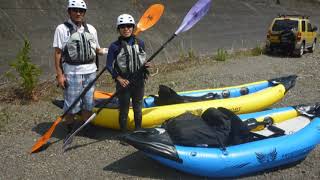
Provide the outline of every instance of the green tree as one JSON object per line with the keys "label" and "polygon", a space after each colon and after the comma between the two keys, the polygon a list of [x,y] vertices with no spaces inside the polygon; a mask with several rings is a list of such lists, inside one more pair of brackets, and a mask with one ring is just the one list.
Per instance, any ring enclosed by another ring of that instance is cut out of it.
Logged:
{"label": "green tree", "polygon": [[17,56],[15,62],[11,63],[10,66],[15,69],[19,76],[17,78],[22,89],[22,95],[26,98],[30,98],[34,100],[38,99],[37,98],[34,91],[39,81],[39,78],[41,73],[41,69],[37,66],[32,63],[29,54],[31,48],[30,43],[29,41],[25,39],[24,42],[24,46],[20,51]]}

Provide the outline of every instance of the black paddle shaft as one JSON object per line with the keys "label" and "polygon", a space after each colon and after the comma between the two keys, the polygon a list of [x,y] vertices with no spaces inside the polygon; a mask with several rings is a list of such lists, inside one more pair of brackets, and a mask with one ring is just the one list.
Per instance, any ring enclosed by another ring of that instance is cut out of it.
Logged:
{"label": "black paddle shaft", "polygon": [[164,47],[178,35],[174,34],[159,48],[151,57],[150,55],[149,59],[145,62],[149,62],[152,61],[155,56],[163,49],[164,49]]}
{"label": "black paddle shaft", "polygon": [[100,62],[99,61],[99,57],[97,53],[96,55],[96,61],[97,71],[99,71]]}

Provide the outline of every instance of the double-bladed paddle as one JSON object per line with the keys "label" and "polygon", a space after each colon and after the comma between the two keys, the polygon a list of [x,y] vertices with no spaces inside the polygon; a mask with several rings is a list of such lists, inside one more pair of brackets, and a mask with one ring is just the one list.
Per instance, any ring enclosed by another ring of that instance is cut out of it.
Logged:
{"label": "double-bladed paddle", "polygon": [[164,6],[161,4],[154,4],[148,8],[140,19],[138,24],[136,26],[134,33],[134,35],[138,36],[140,32],[145,31],[145,30],[150,28],[151,27],[159,20],[162,15],[164,10]]}
{"label": "double-bladed paddle", "polygon": [[[189,11],[183,20],[183,21],[179,27],[176,31],[152,56],[148,57],[150,58],[145,62],[149,62],[152,61],[155,56],[175,37],[180,33],[188,30],[192,27],[209,11],[211,4],[211,0],[199,0]],[[66,139],[64,142],[63,149],[65,150],[67,146],[71,144],[72,141],[74,136],[89,123],[90,123],[103,108],[99,108],[96,113],[94,113],[86,120],[84,124],[83,124],[77,129],[68,137]],[[124,88],[115,92],[108,100],[104,102],[104,104],[108,104],[114,97],[118,95],[121,90],[126,89]],[[139,71],[143,71],[143,67],[142,69],[141,67]],[[132,82],[131,81],[129,85],[129,86],[134,83]],[[130,79],[134,79],[134,77]],[[140,72],[136,73],[137,74]]]}
{"label": "double-bladed paddle", "polygon": [[[94,84],[98,79],[107,69],[107,67],[103,67],[105,68],[98,74],[94,80],[89,83],[87,87],[85,87],[81,94],[75,100],[67,110],[60,116],[55,120],[53,124],[45,134],[36,142],[32,148],[30,153],[32,153],[40,149],[50,138],[56,127],[63,119],[74,107],[79,101],[87,92]],[[160,18],[163,12],[164,8],[165,7],[161,4],[155,4],[151,6],[150,6],[143,15],[137,25],[137,29],[135,33],[135,35],[136,35],[152,27]]]}

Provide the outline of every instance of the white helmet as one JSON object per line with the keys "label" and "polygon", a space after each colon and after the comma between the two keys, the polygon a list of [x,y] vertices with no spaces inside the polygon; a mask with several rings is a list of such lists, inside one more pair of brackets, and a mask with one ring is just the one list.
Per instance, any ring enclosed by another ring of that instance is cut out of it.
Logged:
{"label": "white helmet", "polygon": [[84,0],[69,0],[68,6],[68,10],[70,8],[78,8],[87,10],[85,9],[87,9],[86,2],[85,4]]}
{"label": "white helmet", "polygon": [[123,14],[119,16],[118,15],[117,22],[117,26],[118,26],[122,24],[131,24],[135,25],[135,23],[134,19],[131,15],[127,14]]}

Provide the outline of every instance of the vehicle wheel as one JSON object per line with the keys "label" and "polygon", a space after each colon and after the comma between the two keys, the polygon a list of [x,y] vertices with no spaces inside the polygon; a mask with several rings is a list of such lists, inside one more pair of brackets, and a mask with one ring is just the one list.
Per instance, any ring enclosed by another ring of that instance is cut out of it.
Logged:
{"label": "vehicle wheel", "polygon": [[300,48],[297,53],[298,57],[302,57],[302,56],[304,53],[305,44],[303,43],[302,43]]}
{"label": "vehicle wheel", "polygon": [[315,51],[316,45],[316,41],[314,41],[312,45],[308,50],[312,53]]}

